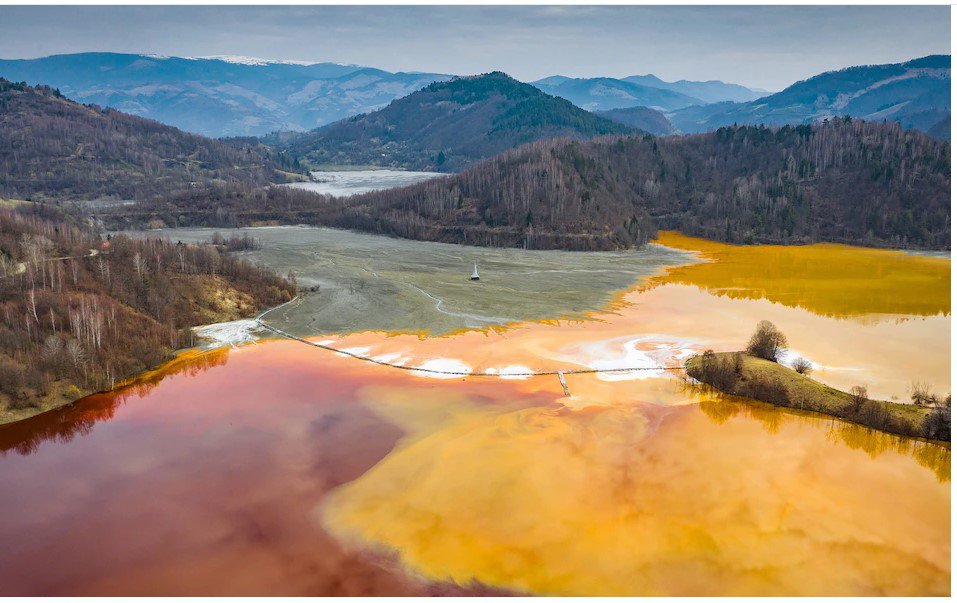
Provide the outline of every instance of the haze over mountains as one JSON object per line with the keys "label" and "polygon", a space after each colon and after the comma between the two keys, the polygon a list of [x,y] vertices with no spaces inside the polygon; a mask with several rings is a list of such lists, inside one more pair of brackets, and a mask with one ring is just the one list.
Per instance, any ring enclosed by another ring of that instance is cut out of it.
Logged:
{"label": "haze over mountains", "polygon": [[728,101],[745,102],[771,94],[766,90],[746,87],[736,84],[723,82],[718,80],[700,81],[681,80],[674,82],[665,82],[653,74],[624,77],[623,81],[638,85],[669,90],[695,98],[705,103],[711,103]]}
{"label": "haze over mountains", "polygon": [[765,91],[752,90],[743,86],[716,81],[702,82],[681,81],[672,83],[665,82],[652,74],[618,79],[604,77],[594,78],[570,78],[562,76],[552,76],[531,83],[547,93],[565,98],[590,111],[601,111],[638,106],[645,106],[661,110],[675,110],[690,106],[726,101],[750,101],[765,95]]}
{"label": "haze over mountains", "polygon": [[111,107],[131,114],[150,118],[192,132],[214,137],[260,135],[279,130],[307,130],[353,115],[374,110],[433,82],[449,79],[448,75],[420,73],[394,73],[352,65],[321,63],[307,65],[266,61],[249,57],[185,58],[109,53],[83,53],[24,60],[0,60],[0,78],[55,87],[68,97],[79,102]]}
{"label": "haze over mountains", "polygon": [[[434,73],[394,73],[362,66],[331,63],[302,64],[245,57],[184,58],[112,53],[84,53],[25,60],[0,60],[0,78],[57,88],[67,97],[80,102],[107,106],[208,136],[259,136],[278,131],[308,131],[354,115],[373,112],[434,82],[448,81],[453,75]],[[665,81],[651,74],[618,78],[573,78],[557,75],[531,82],[539,90],[568,100],[586,110],[597,112],[645,107],[663,112],[673,127],[668,128],[653,120],[645,130],[656,134],[701,132],[736,123],[778,125],[807,123],[845,114],[868,120],[893,120],[943,138],[949,138],[950,89],[950,57],[935,55],[898,64],[861,66],[820,74],[773,94],[736,84],[717,81]],[[622,123],[641,128],[621,113]]]}
{"label": "haze over mountains", "polygon": [[[858,67],[822,74],[775,94],[745,103],[727,102],[688,106],[694,101],[681,93],[603,78],[585,80],[556,77],[530,85],[520,83],[502,73],[455,79],[433,85],[390,104],[387,108],[331,124],[310,132],[268,139],[290,155],[314,164],[374,165],[412,169],[458,171],[480,159],[534,140],[563,136],[580,139],[635,130],[661,136],[684,132],[704,132],[735,124],[795,125],[848,115],[870,121],[898,121],[903,127],[923,130],[945,139],[949,134],[949,57],[937,56],[895,65]],[[677,110],[662,112],[639,102],[680,106]],[[542,88],[571,99],[578,106],[542,92]],[[622,105],[626,106],[601,110],[597,108]],[[597,109],[593,114],[579,107]]]}
{"label": "haze over mountains", "polygon": [[[252,57],[228,57],[185,58],[113,53],[83,53],[22,60],[0,60],[0,78],[54,87],[73,100],[107,106],[208,136],[257,136],[280,130],[308,130],[357,114],[374,111],[433,82],[449,80],[453,75],[433,73],[395,73],[361,66],[330,63],[306,64],[263,60]],[[540,89],[569,100],[590,111],[642,105],[672,110],[695,104],[756,99],[761,94],[739,85],[716,82],[665,82],[650,74],[621,79],[606,78],[578,79],[556,76],[533,83]]]}
{"label": "haze over mountains", "polygon": [[605,111],[596,111],[597,115],[657,136],[664,136],[677,133],[676,129],[668,119],[665,114],[660,111],[644,106],[613,109]]}
{"label": "haze over mountains", "polygon": [[896,121],[906,128],[916,128],[943,138],[949,138],[950,94],[950,55],[934,55],[897,64],[859,66],[825,73],[794,84],[782,91],[748,103],[724,103],[684,108],[669,114],[669,119],[681,132],[704,132],[735,123],[744,124],[792,125],[846,115],[870,121]]}
{"label": "haze over mountains", "polygon": [[589,111],[598,111],[637,106],[647,106],[664,110],[674,110],[697,104],[704,104],[701,100],[670,90],[645,86],[611,78],[568,78],[557,76],[533,82],[534,86],[549,94],[562,97]]}
{"label": "haze over mountains", "polygon": [[[607,119],[499,72],[433,83],[380,109],[310,131],[256,138],[213,140],[150,120],[68,100],[54,89],[0,81],[0,197],[62,200],[135,199],[137,203],[104,208],[115,215],[113,225],[230,225],[256,223],[314,223],[422,239],[479,244],[580,249],[612,249],[643,243],[657,226],[729,241],[806,242],[824,240],[880,245],[944,248],[949,244],[950,144],[896,123],[865,122],[846,117],[792,127],[724,127],[705,134],[656,138],[641,131],[667,127],[663,113],[642,106],[610,111]],[[894,103],[896,115],[913,105],[936,118],[939,85],[950,73],[932,56],[902,67],[864,68],[823,75],[778,93],[813,107],[867,107],[912,80],[917,86],[902,91],[915,99]],[[266,187],[301,169],[300,160],[310,164],[343,163],[458,172],[457,176],[339,202],[289,187]],[[835,78],[845,83],[836,102],[824,92]],[[773,96],[743,106],[769,106]]]}

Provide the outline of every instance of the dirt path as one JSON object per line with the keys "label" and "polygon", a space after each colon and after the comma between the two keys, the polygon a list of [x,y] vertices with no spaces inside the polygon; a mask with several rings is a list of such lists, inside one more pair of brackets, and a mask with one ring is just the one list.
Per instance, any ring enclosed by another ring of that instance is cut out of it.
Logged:
{"label": "dirt path", "polygon": [[[63,261],[73,259],[80,259],[88,257],[94,257],[100,254],[99,249],[91,248],[88,254],[83,256],[64,256],[51,258],[47,258],[44,260],[48,262],[59,261]],[[7,278],[21,274],[26,271],[26,262],[18,262],[15,269],[12,273],[0,277],[1,278]]]}

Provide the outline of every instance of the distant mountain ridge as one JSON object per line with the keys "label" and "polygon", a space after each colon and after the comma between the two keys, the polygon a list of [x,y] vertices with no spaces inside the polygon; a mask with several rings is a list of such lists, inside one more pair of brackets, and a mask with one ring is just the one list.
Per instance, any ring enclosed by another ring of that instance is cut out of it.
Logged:
{"label": "distant mountain ridge", "polygon": [[638,106],[645,106],[664,111],[676,110],[689,106],[731,101],[746,102],[768,95],[766,91],[751,89],[741,85],[722,82],[717,80],[703,81],[682,80],[668,83],[653,74],[616,78],[606,77],[584,78],[573,78],[562,76],[551,76],[531,83],[548,93],[565,98],[590,111],[601,111]]}
{"label": "distant mountain ridge", "polygon": [[[21,60],[0,60],[0,78],[57,88],[70,99],[112,108],[208,136],[260,136],[279,131],[307,131],[358,114],[373,112],[430,84],[450,80],[454,75],[433,73],[395,73],[357,65],[280,61],[241,56],[185,57],[108,53],[82,53]],[[820,74],[773,94],[715,80],[666,82],[653,75],[638,75],[621,78],[572,78],[556,75],[532,83],[548,94],[564,98],[589,111],[604,111],[642,107],[663,111],[679,133],[705,132],[733,123],[800,124],[846,114],[870,121],[892,120],[940,137],[949,137],[950,91],[950,56],[936,55],[897,64],[858,66]]]}
{"label": "distant mountain ridge", "polygon": [[564,99],[546,94],[535,87],[518,81],[501,72],[460,78],[432,84],[377,111],[343,120],[307,133],[265,139],[287,153],[313,164],[346,164],[387,166],[421,170],[458,171],[474,162],[528,142],[548,138],[562,137],[585,139],[597,136],[632,133],[634,128],[593,115]]}
{"label": "distant mountain ridge", "polygon": [[677,133],[676,129],[662,112],[648,107],[639,106],[635,107],[622,108],[596,112],[597,115],[657,136],[664,136]]}
{"label": "distant mountain ridge", "polygon": [[710,103],[730,101],[737,102],[747,102],[769,95],[769,91],[750,88],[741,85],[717,80],[701,81],[680,80],[673,82],[665,82],[653,74],[624,77],[622,81],[669,90],[699,99],[705,103]]}
{"label": "distant mountain ridge", "polygon": [[[228,55],[189,57],[91,52],[30,59],[0,59],[0,77],[35,85],[51,85],[73,100],[106,106],[208,136],[259,136],[278,131],[305,131],[354,115],[374,111],[431,83],[451,79],[454,75],[421,72],[395,73],[363,66],[323,62],[287,61]],[[535,83],[549,94],[565,97],[588,110],[598,110],[643,105],[671,110],[718,100],[742,100],[748,88],[720,82],[665,82],[652,75],[620,79],[592,78],[590,84],[569,84],[566,92],[546,88],[572,79],[559,75]],[[595,99],[589,100],[586,87],[594,88]]]}
{"label": "distant mountain ridge", "polygon": [[950,55],[933,55],[897,64],[858,66],[824,73],[796,83],[782,91],[747,103],[730,102],[683,108],[668,114],[669,119],[682,132],[703,132],[734,124],[797,125],[845,115],[870,121],[896,121],[906,128],[914,128],[940,136],[945,133],[949,136],[950,107]]}
{"label": "distant mountain ridge", "polygon": [[73,100],[107,106],[135,115],[146,117],[192,132],[214,137],[260,135],[279,130],[306,130],[353,115],[377,109],[432,82],[450,79],[450,75],[421,73],[395,73],[353,65],[330,63],[301,64],[293,62],[268,61],[249,57],[187,58],[111,53],[83,53],[22,60],[0,60],[0,78],[54,87]]}
{"label": "distant mountain ridge", "polygon": [[640,84],[612,78],[567,78],[563,76],[554,76],[531,83],[548,94],[564,98],[589,111],[600,111],[637,106],[645,106],[665,110],[674,110],[693,105],[704,104],[702,100],[668,89]]}
{"label": "distant mountain ridge", "polygon": [[76,200],[105,198],[136,199],[225,185],[260,186],[285,179],[271,151],[253,139],[220,141],[185,132],[159,122],[125,114],[115,110],[83,105],[67,99],[50,87],[33,87],[0,79],[0,198],[61,198]]}

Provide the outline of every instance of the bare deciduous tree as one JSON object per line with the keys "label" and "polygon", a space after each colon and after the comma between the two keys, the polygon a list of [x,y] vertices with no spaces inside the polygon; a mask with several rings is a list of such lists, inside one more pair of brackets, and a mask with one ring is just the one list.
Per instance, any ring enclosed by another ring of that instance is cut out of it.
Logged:
{"label": "bare deciduous tree", "polygon": [[770,322],[766,320],[762,320],[758,324],[746,348],[747,353],[753,356],[776,362],[779,354],[787,345],[786,337]]}
{"label": "bare deciduous tree", "polygon": [[808,375],[813,371],[813,366],[810,361],[802,357],[798,357],[792,364],[793,367],[796,372],[802,375]]}
{"label": "bare deciduous tree", "polygon": [[852,405],[855,412],[860,412],[863,406],[868,400],[868,391],[865,385],[858,385],[851,388],[850,392],[849,392],[852,398]]}
{"label": "bare deciduous tree", "polygon": [[66,343],[66,351],[75,368],[79,368],[82,363],[86,361],[86,352],[81,343],[74,339],[72,339]]}

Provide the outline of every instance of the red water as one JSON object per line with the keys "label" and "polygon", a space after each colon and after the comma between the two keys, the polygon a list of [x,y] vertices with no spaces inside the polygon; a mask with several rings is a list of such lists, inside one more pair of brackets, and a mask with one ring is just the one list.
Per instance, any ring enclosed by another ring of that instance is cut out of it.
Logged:
{"label": "red water", "polygon": [[410,575],[385,556],[343,549],[320,525],[314,510],[332,488],[356,478],[389,452],[403,433],[356,401],[357,389],[388,380],[388,372],[362,367],[361,379],[350,364],[331,356],[303,355],[300,344],[275,342],[228,353],[219,351],[157,381],[111,394],[92,396],[66,408],[0,428],[0,571],[0,595],[372,595],[481,594],[489,589],[430,583]]}

